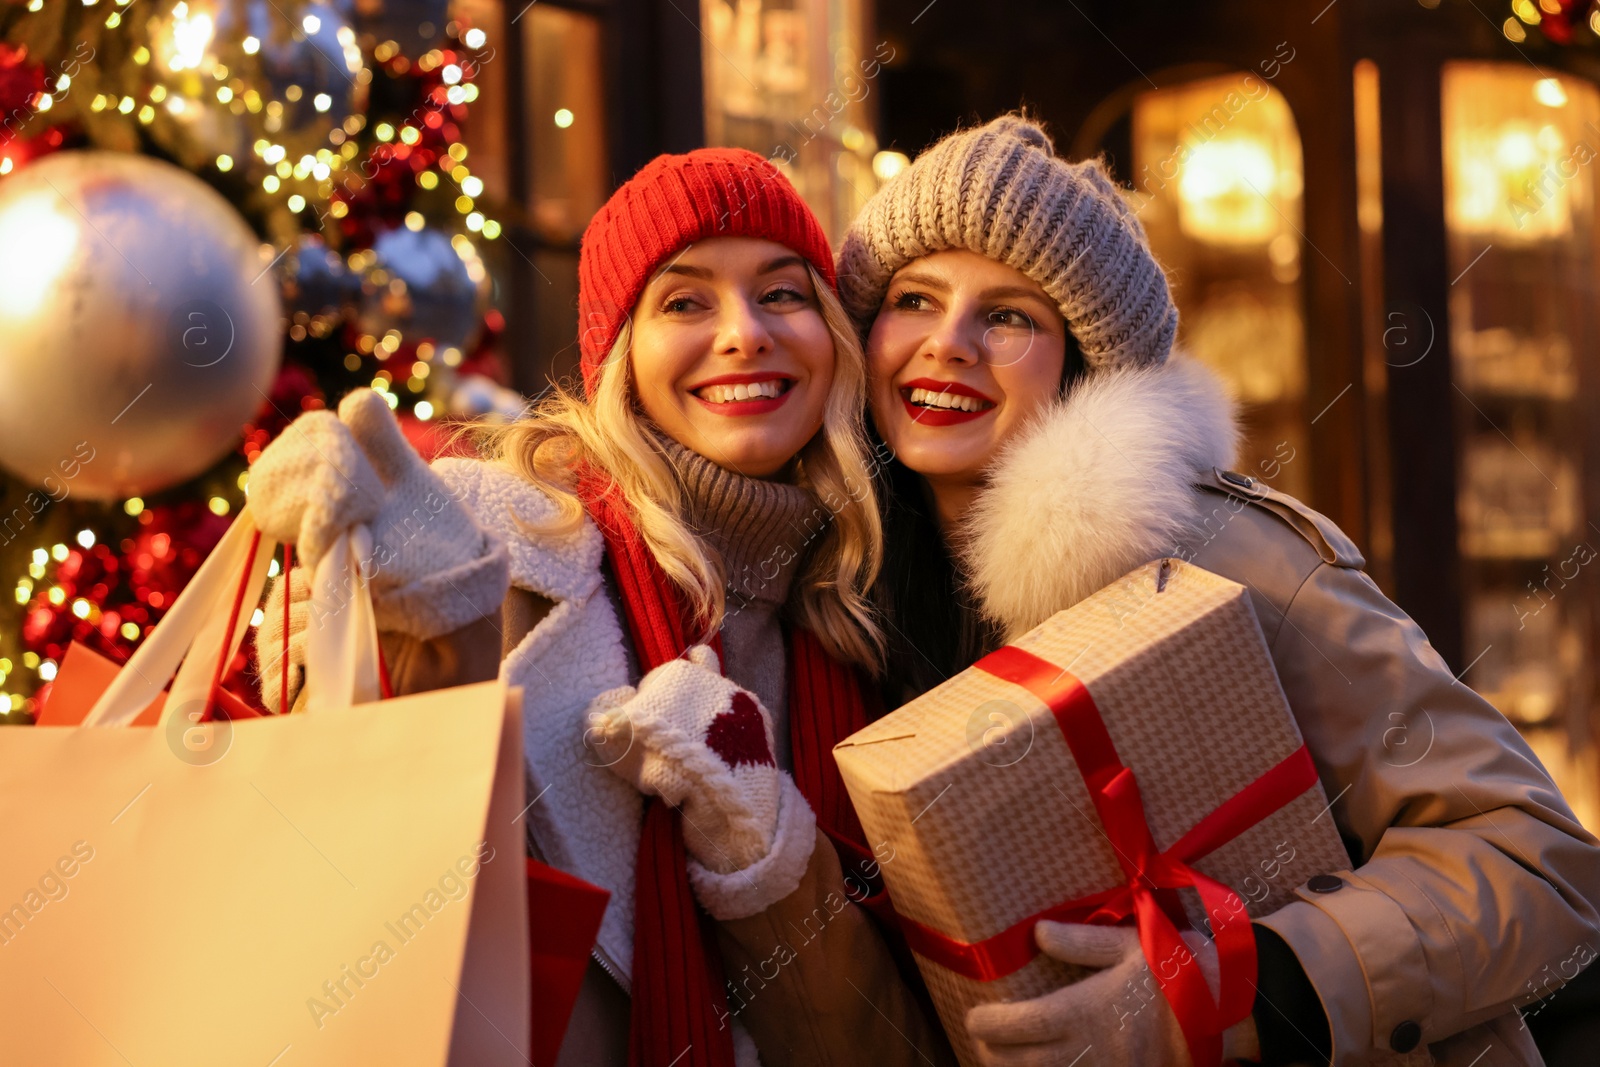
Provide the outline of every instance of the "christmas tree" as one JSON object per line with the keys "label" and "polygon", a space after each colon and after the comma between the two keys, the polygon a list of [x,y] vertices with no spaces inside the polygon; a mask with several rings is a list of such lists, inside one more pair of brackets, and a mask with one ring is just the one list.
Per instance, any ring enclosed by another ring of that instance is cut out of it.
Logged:
{"label": "christmas tree", "polygon": [[[513,413],[521,400],[503,387],[498,271],[504,240],[462,139],[479,72],[495,53],[483,29],[448,13],[447,0],[0,0],[0,547],[0,709],[7,723],[31,723],[71,642],[122,661],[154,626],[245,502],[251,460],[301,412],[333,405],[349,389],[369,384],[388,399],[421,452],[432,454],[450,417]],[[254,702],[250,640],[226,670],[226,687]]]}

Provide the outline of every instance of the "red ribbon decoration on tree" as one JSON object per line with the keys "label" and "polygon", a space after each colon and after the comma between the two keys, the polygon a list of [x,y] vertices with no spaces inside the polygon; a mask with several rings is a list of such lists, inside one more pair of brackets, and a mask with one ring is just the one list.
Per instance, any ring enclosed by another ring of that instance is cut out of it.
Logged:
{"label": "red ribbon decoration on tree", "polygon": [[[1168,850],[1157,851],[1133,771],[1121,762],[1092,695],[1074,674],[1010,645],[976,662],[976,668],[1026,689],[1049,707],[1070,748],[1127,880],[1121,885],[1063,903],[1029,917],[978,943],[964,942],[902,915],[900,925],[913,951],[948,970],[979,981],[990,981],[1019,970],[1039,954],[1032,930],[1040,920],[1113,924],[1134,918],[1146,958],[1178,1020],[1195,1067],[1220,1064],[1223,1031],[1252,1012],[1257,974],[1254,936],[1243,902],[1232,889],[1188,865],[1235,837],[1316,784],[1319,777],[1304,745],[1203,819]],[[1158,898],[1158,891],[1195,888],[1210,920],[1219,962],[1220,994],[1215,1000],[1194,957]]]}

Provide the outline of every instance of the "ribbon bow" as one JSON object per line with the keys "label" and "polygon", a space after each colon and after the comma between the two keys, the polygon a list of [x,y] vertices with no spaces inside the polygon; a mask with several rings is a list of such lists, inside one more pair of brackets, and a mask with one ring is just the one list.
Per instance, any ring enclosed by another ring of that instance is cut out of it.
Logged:
{"label": "ribbon bow", "polygon": [[[1075,675],[1024,650],[1008,646],[978,661],[974,667],[1028,690],[1050,709],[1069,746],[1121,868],[1125,881],[1114,887],[1071,900],[1026,918],[981,942],[964,942],[903,916],[902,928],[913,951],[944,968],[978,981],[992,981],[1022,968],[1039,953],[1032,931],[1040,920],[1113,924],[1134,919],[1146,959],[1182,1028],[1194,1067],[1219,1064],[1223,1031],[1252,1011],[1257,974],[1254,935],[1242,900],[1230,887],[1189,866],[1294,799],[1319,781],[1308,751],[1303,745],[1204,818],[1170,848],[1157,850],[1133,770],[1122,763],[1089,690]],[[1210,921],[1219,959],[1220,989],[1214,999],[1196,960],[1177,931],[1175,889],[1196,889]]]}

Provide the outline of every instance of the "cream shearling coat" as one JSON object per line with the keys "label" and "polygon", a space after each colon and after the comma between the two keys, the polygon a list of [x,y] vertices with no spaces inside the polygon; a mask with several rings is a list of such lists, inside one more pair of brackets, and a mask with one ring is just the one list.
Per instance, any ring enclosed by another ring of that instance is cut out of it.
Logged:
{"label": "cream shearling coat", "polygon": [[[443,636],[424,641],[386,632],[384,646],[395,691],[402,694],[500,677],[523,689],[528,833],[542,860],[612,891],[593,956],[557,1066],[625,1067],[634,923],[635,863],[644,798],[596,760],[583,743],[588,705],[601,692],[631,683],[623,624],[604,585],[604,539],[590,520],[568,536],[533,535],[516,520],[536,523],[554,517],[557,507],[536,488],[505,468],[470,459],[440,459],[431,468],[509,555],[510,589],[498,613],[482,617],[475,598],[448,593],[412,601],[417,629]],[[695,878],[696,893],[713,916],[731,994],[729,1007],[739,1067],[816,1067],[870,1062],[891,1067],[954,1064],[948,1046],[903,981],[871,917],[851,903],[860,874],[845,870],[792,784],[788,791],[800,804],[780,810],[779,831],[768,859],[743,872]]]}

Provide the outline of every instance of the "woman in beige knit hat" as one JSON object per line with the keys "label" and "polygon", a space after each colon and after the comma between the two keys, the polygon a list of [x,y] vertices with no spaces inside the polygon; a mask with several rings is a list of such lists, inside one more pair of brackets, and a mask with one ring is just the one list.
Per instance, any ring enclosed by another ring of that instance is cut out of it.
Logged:
{"label": "woman in beige knit hat", "polygon": [[[1288,905],[1254,922],[1259,977],[1254,1012],[1225,1033],[1225,1055],[1265,1062],[1532,1064],[1543,1062],[1516,1010],[1534,999],[1534,980],[1596,936],[1600,852],[1517,732],[1491,705],[1456,680],[1418,627],[1367,578],[1359,550],[1330,520],[1258,479],[1230,471],[1239,432],[1232,404],[1212,371],[1172,354],[1178,315],[1140,225],[1099,161],[1065,162],[1037,123],[1015,113],[939,141],[871,199],[845,238],[839,257],[839,294],[867,340],[872,420],[897,459],[888,467],[884,497],[887,556],[877,593],[891,633],[891,700],[907,700],[1151,558],[1174,555],[1245,585],[1351,859],[1347,870],[1314,873]],[[975,1007],[951,1039],[986,1064],[1187,1063],[1185,1041],[1165,1000],[1137,1013],[1120,1009],[1129,989],[1154,988],[1133,930],[1041,922],[1035,934],[1042,951],[1101,973],[1033,1001]],[[1202,972],[1216,983],[1216,949],[1191,933]],[[1396,752],[1395,723],[1414,725],[1413,746]]]}

